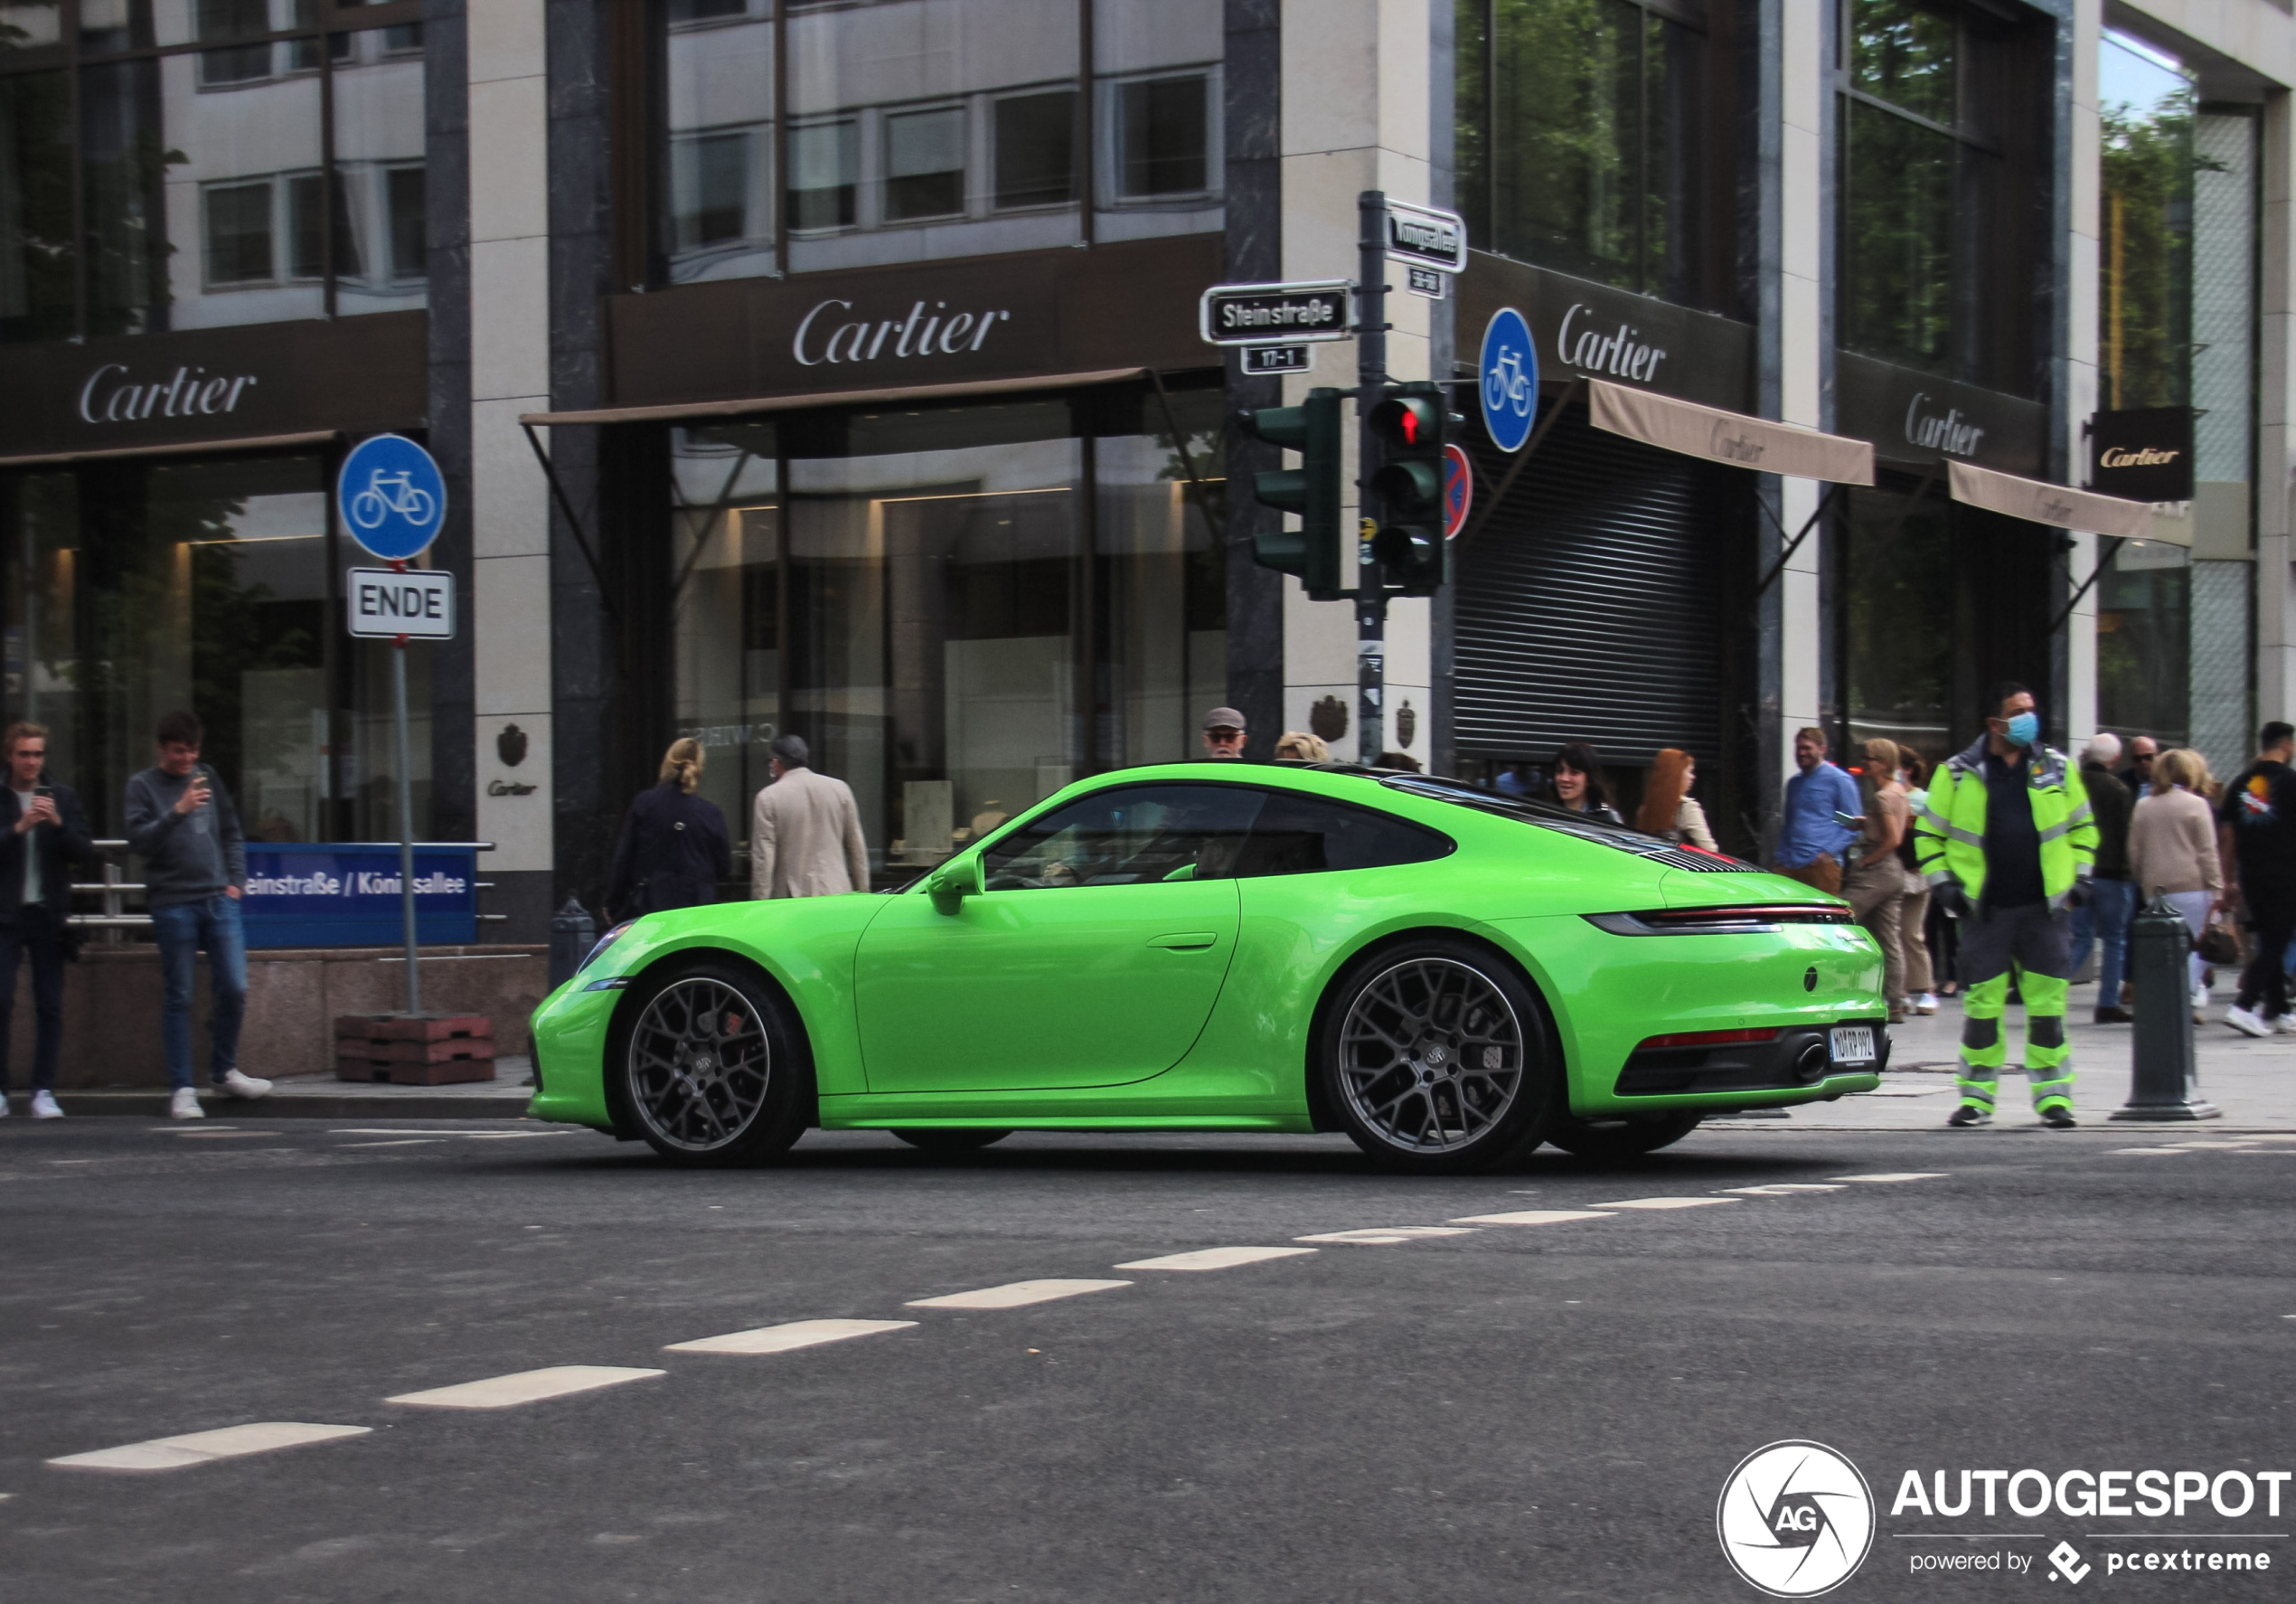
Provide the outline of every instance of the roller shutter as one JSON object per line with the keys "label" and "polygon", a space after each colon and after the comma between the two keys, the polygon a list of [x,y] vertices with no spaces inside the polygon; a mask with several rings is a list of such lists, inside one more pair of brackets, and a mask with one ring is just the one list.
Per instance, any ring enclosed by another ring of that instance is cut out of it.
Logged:
{"label": "roller shutter", "polygon": [[[1711,757],[1722,747],[1721,570],[1727,499],[1743,494],[1749,476],[1593,429],[1576,407],[1551,429],[1490,520],[1458,557],[1454,702],[1457,750],[1463,757],[1539,760],[1567,740],[1590,741],[1610,763],[1642,764],[1661,746]],[[1495,486],[1510,460],[1478,439],[1474,445],[1478,486]]]}

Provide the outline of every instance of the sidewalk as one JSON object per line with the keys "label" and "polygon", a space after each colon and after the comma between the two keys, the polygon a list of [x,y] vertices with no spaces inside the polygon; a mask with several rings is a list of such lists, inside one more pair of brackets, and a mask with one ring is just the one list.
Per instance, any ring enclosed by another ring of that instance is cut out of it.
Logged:
{"label": "sidewalk", "polygon": [[[355,1118],[513,1118],[523,1117],[533,1090],[525,1084],[532,1071],[530,1058],[507,1056],[497,1060],[495,1080],[428,1087],[345,1081],[327,1075],[278,1078],[270,1096],[252,1102],[223,1098],[202,1087],[202,1102],[211,1117]],[[57,1098],[67,1116],[116,1114],[165,1118],[170,1095],[164,1090],[113,1091],[61,1091]],[[14,1113],[25,1113],[29,1094],[20,1093],[12,1100]]]}
{"label": "sidewalk", "polygon": [[[1957,1103],[1953,1077],[1962,1020],[1959,998],[1941,999],[1936,1016],[1915,1015],[1892,1029],[1893,1058],[1878,1091],[1793,1109],[1790,1118],[1717,1122],[1743,1128],[1890,1130],[1940,1128]],[[2207,1009],[2208,1023],[2194,1026],[2199,1094],[2223,1112],[2197,1128],[2296,1131],[2296,1035],[2256,1039],[2242,1035],[2220,1022],[2232,997],[2221,988]],[[2072,987],[2068,1023],[2075,1074],[2075,1113],[2083,1128],[2100,1128],[2130,1097],[2132,1026],[2092,1024],[2096,987],[2089,985]],[[2010,1067],[2003,1073],[1997,1108],[1997,1127],[2014,1128],[2035,1124],[2022,1062],[2023,1010],[2012,1007],[2003,1024]],[[2113,1123],[2118,1131],[2193,1132],[2193,1124]]]}

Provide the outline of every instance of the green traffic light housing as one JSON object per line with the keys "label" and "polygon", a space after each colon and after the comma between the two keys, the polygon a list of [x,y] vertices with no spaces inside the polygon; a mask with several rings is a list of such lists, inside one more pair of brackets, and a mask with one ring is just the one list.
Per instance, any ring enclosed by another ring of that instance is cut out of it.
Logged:
{"label": "green traffic light housing", "polygon": [[1452,420],[1442,387],[1426,382],[1390,385],[1368,419],[1383,460],[1368,482],[1382,514],[1371,546],[1390,590],[1405,595],[1431,596],[1451,578],[1449,543],[1444,537],[1444,515],[1443,499],[1445,445]]}
{"label": "green traffic light housing", "polygon": [[1252,476],[1253,496],[1266,507],[1300,516],[1299,528],[1255,532],[1253,538],[1255,561],[1300,579],[1313,599],[1334,599],[1345,593],[1341,579],[1341,391],[1322,386],[1310,391],[1302,405],[1246,410],[1236,414],[1237,428],[1247,436],[1302,454],[1300,467],[1256,472]]}

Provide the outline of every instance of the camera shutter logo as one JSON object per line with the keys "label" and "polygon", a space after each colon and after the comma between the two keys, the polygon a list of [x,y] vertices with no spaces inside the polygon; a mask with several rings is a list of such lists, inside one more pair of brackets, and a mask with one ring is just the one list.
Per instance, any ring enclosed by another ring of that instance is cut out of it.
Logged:
{"label": "camera shutter logo", "polygon": [[1811,1440],[1785,1440],[1760,1448],[1742,1461],[1726,1480],[1717,1510],[1717,1533],[1727,1559],[1745,1581],[1775,1598],[1809,1599],[1828,1592],[1853,1575],[1869,1552],[1875,1533],[1875,1508],[1870,1488],[1855,1466],[1837,1451]]}

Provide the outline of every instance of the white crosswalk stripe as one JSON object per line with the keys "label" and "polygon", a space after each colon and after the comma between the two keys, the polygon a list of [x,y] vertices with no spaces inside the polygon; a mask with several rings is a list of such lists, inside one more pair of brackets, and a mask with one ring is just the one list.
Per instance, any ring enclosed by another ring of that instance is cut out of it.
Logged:
{"label": "white crosswalk stripe", "polygon": [[1830,1193],[1843,1190],[1840,1184],[1781,1183],[1720,1189],[1727,1194],[1754,1196],[1779,1196]]}
{"label": "white crosswalk stripe", "polygon": [[1733,1203],[1740,1200],[1734,1197],[1716,1196],[1654,1196],[1592,1205],[1602,1210],[1670,1211]]}
{"label": "white crosswalk stripe", "polygon": [[666,1345],[667,1352],[755,1355],[779,1353],[890,1331],[914,1328],[918,1322],[846,1319],[812,1319],[745,1330]]}
{"label": "white crosswalk stripe", "polygon": [[1317,1249],[1298,1247],[1231,1247],[1200,1250],[1118,1264],[1112,1268],[1131,1270],[1211,1271],[1273,1260],[1314,1253]]}
{"label": "white crosswalk stripe", "polygon": [[1356,1229],[1303,1236],[1294,1239],[1300,1242],[1374,1245],[1392,1245],[1425,1239],[1474,1234],[1471,1228],[1412,1226],[1405,1227]]}
{"label": "white crosswalk stripe", "polygon": [[1022,1281],[954,1294],[909,1301],[905,1307],[983,1310],[1007,1309],[1130,1286],[1133,1282],[1123,1280],[1055,1278]]}
{"label": "white crosswalk stripe", "polygon": [[46,1462],[57,1467],[135,1471],[154,1471],[183,1468],[229,1458],[370,1433],[370,1427],[287,1422],[261,1422],[154,1439],[106,1449],[52,1458]]}
{"label": "white crosswalk stripe", "polygon": [[523,1372],[390,1397],[385,1401],[396,1404],[462,1409],[496,1409],[512,1407],[663,1375],[663,1370],[588,1365],[560,1365]]}
{"label": "white crosswalk stripe", "polygon": [[1882,1173],[1830,1177],[1833,1181],[1877,1184],[1896,1184],[1937,1178],[1950,1178],[1946,1173]]}
{"label": "white crosswalk stripe", "polygon": [[1494,1225],[1520,1226],[1535,1226],[1578,1221],[1617,1218],[1614,1214],[1586,1210],[1529,1210],[1455,1218],[1447,1223],[1456,1226]]}

